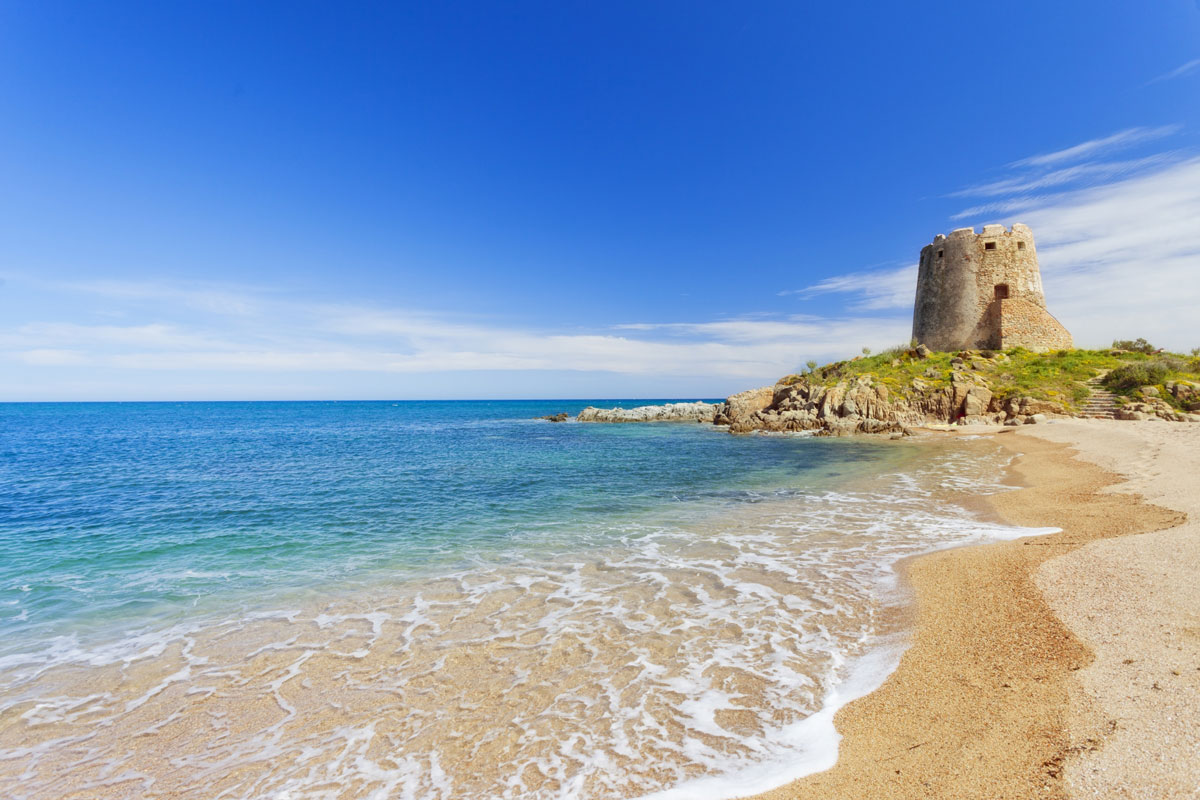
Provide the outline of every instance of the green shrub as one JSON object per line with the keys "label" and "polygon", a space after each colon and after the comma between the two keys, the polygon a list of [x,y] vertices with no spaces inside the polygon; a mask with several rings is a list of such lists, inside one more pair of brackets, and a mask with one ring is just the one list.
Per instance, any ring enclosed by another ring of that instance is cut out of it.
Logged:
{"label": "green shrub", "polygon": [[1114,369],[1106,375],[1103,382],[1108,387],[1114,389],[1130,389],[1145,385],[1158,385],[1165,380],[1170,371],[1169,366],[1161,361],[1151,361],[1140,363],[1128,364]]}
{"label": "green shrub", "polygon": [[1139,338],[1135,340],[1114,340],[1112,346],[1114,349],[1118,349],[1147,354],[1155,353],[1159,349],[1152,345],[1144,338]]}
{"label": "green shrub", "polygon": [[895,358],[911,357],[912,355],[910,346],[907,344],[900,344],[888,348],[880,352],[879,356],[889,360]]}

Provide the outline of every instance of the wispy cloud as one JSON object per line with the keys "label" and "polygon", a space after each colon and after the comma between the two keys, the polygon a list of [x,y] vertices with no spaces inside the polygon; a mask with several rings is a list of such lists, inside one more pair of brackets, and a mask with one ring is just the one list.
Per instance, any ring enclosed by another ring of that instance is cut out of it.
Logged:
{"label": "wispy cloud", "polygon": [[1200,57],[1187,62],[1174,69],[1156,77],[1147,82],[1147,85],[1178,78],[1191,74],[1200,70]]}
{"label": "wispy cloud", "polygon": [[1039,256],[1050,306],[1081,342],[1103,345],[1115,338],[1144,336],[1161,345],[1183,350],[1200,344],[1200,224],[1200,158],[1194,158],[1154,172],[1066,195],[1044,204],[1032,204],[1020,213],[1038,235]]}
{"label": "wispy cloud", "polygon": [[195,310],[220,314],[243,315],[254,313],[257,302],[251,292],[259,294],[265,293],[262,288],[228,287],[205,283],[191,283],[176,285],[158,282],[145,282],[106,280],[53,284],[65,289],[79,291],[110,298],[179,304]]}
{"label": "wispy cloud", "polygon": [[857,295],[857,299],[850,302],[849,309],[864,311],[911,308],[914,298],[917,270],[917,265],[907,265],[900,268],[856,272],[828,278],[808,287],[779,293],[785,295],[794,295],[804,298],[833,293]]}
{"label": "wispy cloud", "polygon": [[1010,166],[1019,167],[1041,167],[1074,161],[1172,135],[1178,132],[1182,126],[1175,124],[1156,127],[1137,127],[1126,129],[1105,137],[1091,140],[1060,150],[1033,156],[1013,162]]}
{"label": "wispy cloud", "polygon": [[[753,315],[736,318],[680,323],[645,322],[572,332],[535,329],[432,311],[345,304],[302,303],[230,289],[211,288],[219,296],[236,296],[238,313],[230,318],[225,302],[203,314],[180,314],[196,308],[192,291],[164,285],[123,285],[115,292],[106,284],[75,284],[60,291],[102,296],[106,303],[135,300],[123,309],[129,324],[88,324],[45,319],[0,329],[0,361],[33,369],[127,373],[146,384],[220,373],[223,381],[263,381],[265,376],[292,373],[324,376],[325,384],[339,387],[345,375],[399,376],[456,373],[597,373],[644,377],[647,382],[683,377],[738,388],[770,382],[794,369],[806,358],[832,358],[857,349],[899,340],[907,332],[907,320]],[[11,399],[22,387],[0,387],[0,399]],[[157,300],[149,307],[139,301],[152,293]]]}
{"label": "wispy cloud", "polygon": [[1175,134],[1183,128],[1180,124],[1153,127],[1132,127],[1106,137],[1089,140],[1068,148],[1015,161],[1007,165],[1011,174],[1001,179],[972,185],[950,193],[949,197],[988,199],[951,214],[951,219],[980,222],[1015,213],[1034,206],[1051,206],[1088,187],[1109,185],[1124,179],[1152,172],[1187,159],[1191,155],[1183,149],[1154,152],[1133,159],[1105,160],[1098,158],[1116,150],[1150,142]]}
{"label": "wispy cloud", "polygon": [[1177,154],[1166,152],[1131,160],[1079,164],[1039,174],[1025,174],[974,186],[951,193],[950,197],[983,197],[1021,194],[1086,182],[1095,182],[1107,180],[1158,166],[1178,158]]}

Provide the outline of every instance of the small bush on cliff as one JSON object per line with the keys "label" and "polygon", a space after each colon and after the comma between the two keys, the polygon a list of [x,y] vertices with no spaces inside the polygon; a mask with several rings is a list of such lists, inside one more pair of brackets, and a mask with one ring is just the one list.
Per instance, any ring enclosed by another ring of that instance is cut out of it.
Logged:
{"label": "small bush on cliff", "polygon": [[1103,383],[1111,389],[1120,390],[1130,389],[1145,385],[1157,385],[1165,381],[1171,370],[1170,365],[1161,360],[1123,365],[1106,374]]}
{"label": "small bush on cliff", "polygon": [[914,357],[913,348],[906,344],[900,344],[888,348],[880,352],[877,356],[879,359],[888,361],[898,358],[909,358]]}
{"label": "small bush on cliff", "polygon": [[1144,338],[1139,338],[1135,340],[1114,340],[1112,346],[1115,349],[1124,350],[1146,354],[1153,354],[1158,350]]}

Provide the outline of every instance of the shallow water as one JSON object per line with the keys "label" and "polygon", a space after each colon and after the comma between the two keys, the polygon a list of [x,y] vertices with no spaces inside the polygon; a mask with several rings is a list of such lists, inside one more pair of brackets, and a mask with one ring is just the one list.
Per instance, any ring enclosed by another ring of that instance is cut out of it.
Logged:
{"label": "shallow water", "polygon": [[899,633],[893,564],[907,555],[1021,531],[982,522],[948,501],[957,493],[998,491],[1004,460],[998,450],[793,437],[732,437],[710,426],[550,424],[529,419],[584,403],[37,404],[0,407],[0,793],[7,797],[631,798],[682,787],[686,797],[733,795],[720,776],[768,785],[828,758],[831,732],[820,716],[857,663],[881,674],[894,659]]}

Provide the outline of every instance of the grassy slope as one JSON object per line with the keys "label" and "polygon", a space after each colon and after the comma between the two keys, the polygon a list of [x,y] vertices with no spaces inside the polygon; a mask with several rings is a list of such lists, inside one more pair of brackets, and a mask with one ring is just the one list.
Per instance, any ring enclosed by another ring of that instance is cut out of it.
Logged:
{"label": "grassy slope", "polygon": [[[869,374],[895,392],[909,397],[915,392],[949,386],[953,359],[962,358],[967,368],[984,377],[995,395],[1002,400],[1014,396],[1056,401],[1069,409],[1077,410],[1090,393],[1083,382],[1101,373],[1132,363],[1169,360],[1172,367],[1163,381],[1174,380],[1200,381],[1200,358],[1171,354],[1150,355],[1114,350],[1066,350],[1048,353],[1033,353],[1020,347],[1001,352],[972,350],[949,353],[935,353],[923,360],[912,348],[898,347],[876,355],[839,362],[816,368],[812,373],[791,375],[779,381],[788,385],[806,380],[812,383],[828,385]],[[1114,393],[1131,399],[1139,397],[1138,388],[1113,389]],[[1177,405],[1160,383],[1158,389],[1165,400]]]}

